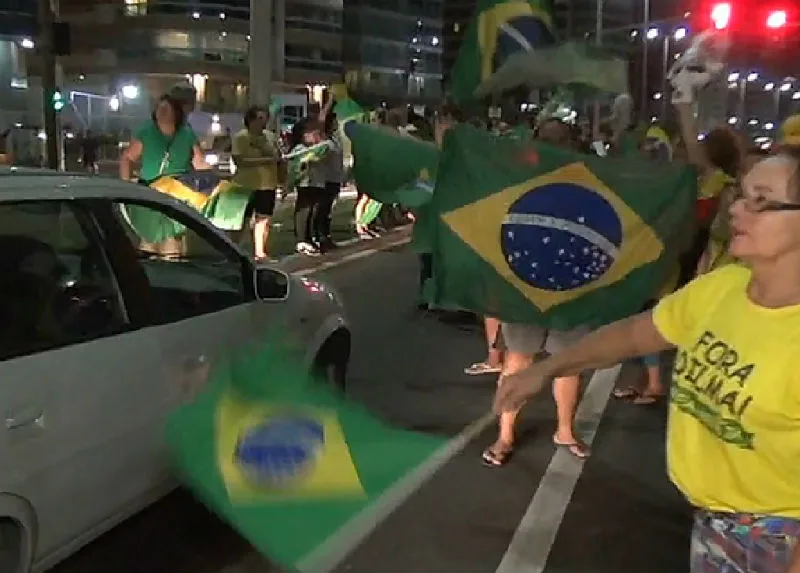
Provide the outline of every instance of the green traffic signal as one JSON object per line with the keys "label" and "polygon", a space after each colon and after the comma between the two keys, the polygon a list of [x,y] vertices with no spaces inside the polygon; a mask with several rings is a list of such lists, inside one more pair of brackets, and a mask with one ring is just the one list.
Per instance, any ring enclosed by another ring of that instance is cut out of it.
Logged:
{"label": "green traffic signal", "polygon": [[52,97],[52,103],[53,109],[57,112],[61,111],[65,105],[65,100],[63,95],[60,90],[55,90]]}

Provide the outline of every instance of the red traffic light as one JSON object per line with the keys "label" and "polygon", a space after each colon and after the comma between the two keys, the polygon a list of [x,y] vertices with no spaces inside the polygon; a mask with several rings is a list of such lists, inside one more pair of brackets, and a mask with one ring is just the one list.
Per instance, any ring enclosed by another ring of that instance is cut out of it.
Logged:
{"label": "red traffic light", "polygon": [[716,30],[723,30],[728,28],[732,14],[732,5],[729,3],[720,3],[713,6],[711,12],[711,20]]}
{"label": "red traffic light", "polygon": [[769,13],[767,17],[766,24],[767,28],[774,29],[779,29],[784,27],[787,25],[788,17],[786,10],[777,10]]}

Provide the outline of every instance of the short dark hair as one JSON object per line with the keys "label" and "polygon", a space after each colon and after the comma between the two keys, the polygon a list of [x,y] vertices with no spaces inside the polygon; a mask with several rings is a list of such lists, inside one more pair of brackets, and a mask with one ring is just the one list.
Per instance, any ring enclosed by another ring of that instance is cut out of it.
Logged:
{"label": "short dark hair", "polygon": [[[185,123],[186,117],[182,103],[174,97],[168,94],[164,94],[156,102],[156,108],[163,102],[167,102],[172,109],[175,120],[175,126],[176,131]],[[156,110],[154,109],[151,116],[153,122],[156,122]]]}
{"label": "short dark hair", "polygon": [[735,132],[729,128],[725,127],[716,127],[708,133],[703,142],[703,146],[708,160],[712,165],[721,170],[730,177],[737,177],[740,173],[743,157],[739,140]]}
{"label": "short dark hair", "polygon": [[267,109],[263,106],[253,105],[246,110],[243,120],[246,127],[249,127],[251,122],[256,119],[259,113],[266,113],[269,118],[269,113]]}

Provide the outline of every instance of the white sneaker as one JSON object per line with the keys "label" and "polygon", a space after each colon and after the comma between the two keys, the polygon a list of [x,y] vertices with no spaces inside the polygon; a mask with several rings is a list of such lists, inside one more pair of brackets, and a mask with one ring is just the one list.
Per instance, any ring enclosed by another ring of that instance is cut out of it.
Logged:
{"label": "white sneaker", "polygon": [[296,245],[296,251],[301,254],[308,256],[318,256],[322,253],[312,244],[307,242],[298,242]]}

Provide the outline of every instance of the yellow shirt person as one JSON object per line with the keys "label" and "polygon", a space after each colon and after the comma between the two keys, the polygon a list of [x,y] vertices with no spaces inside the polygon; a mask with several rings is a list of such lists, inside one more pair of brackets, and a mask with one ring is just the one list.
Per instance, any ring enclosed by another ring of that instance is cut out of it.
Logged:
{"label": "yellow shirt person", "polygon": [[275,190],[278,186],[278,162],[281,156],[277,138],[271,131],[267,130],[255,135],[251,133],[249,129],[245,128],[235,134],[232,141],[232,154],[235,158],[250,159],[269,158],[275,161],[266,164],[254,165],[248,165],[245,161],[237,165],[237,170],[232,181],[237,185],[254,190]]}
{"label": "yellow shirt person", "polygon": [[800,305],[777,309],[759,307],[749,300],[746,293],[751,271],[745,267],[733,263],[701,277],[683,289],[661,300],[654,310],[654,323],[666,340],[677,346],[667,440],[669,476],[693,505],[713,511],[744,512],[800,519],[800,372],[797,368],[797,349],[800,342]]}

